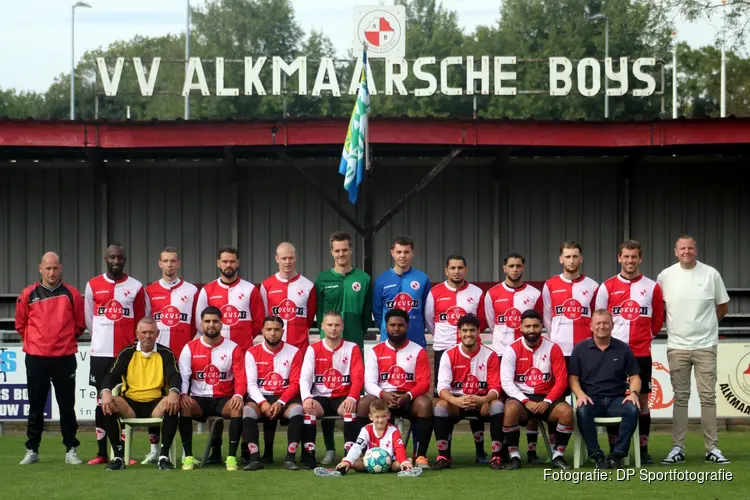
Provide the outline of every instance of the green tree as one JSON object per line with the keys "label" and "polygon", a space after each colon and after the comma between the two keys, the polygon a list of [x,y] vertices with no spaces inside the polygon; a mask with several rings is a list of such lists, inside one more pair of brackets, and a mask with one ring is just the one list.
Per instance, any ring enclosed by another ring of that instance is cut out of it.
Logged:
{"label": "green tree", "polygon": [[[516,65],[518,91],[544,91],[543,93],[512,96],[496,96],[482,100],[482,116],[549,119],[601,119],[603,115],[603,88],[596,97],[583,97],[577,91],[575,65],[573,72],[573,88],[567,97],[549,97],[548,58],[552,56],[564,56],[574,61],[587,57],[603,60],[605,49],[604,22],[591,22],[587,16],[602,12],[609,16],[609,55],[617,61],[619,57],[628,57],[630,62],[639,57],[656,57],[658,61],[668,57],[671,37],[671,28],[664,12],[659,11],[650,2],[635,0],[614,0],[606,3],[587,0],[570,0],[563,2],[550,2],[543,0],[507,0],[502,4],[500,20],[495,27],[482,26],[475,31],[471,51],[475,54],[513,55],[525,60]],[[658,95],[642,98],[627,95],[620,97],[609,97],[610,119],[650,119],[660,115],[660,100]],[[631,91],[636,82],[631,79],[629,86]],[[598,10],[606,4],[606,11]],[[657,78],[657,92],[661,79]]]}
{"label": "green tree", "polygon": [[32,117],[48,118],[45,114],[45,100],[44,95],[36,92],[17,91],[13,89],[4,90],[0,88],[0,117],[20,119]]}
{"label": "green tree", "polygon": [[[677,55],[678,69],[677,73],[679,114],[683,116],[704,118],[720,116],[720,67],[721,55],[720,50],[713,46],[692,49],[684,42],[677,45]],[[750,60],[739,57],[735,52],[726,53],[726,101],[727,115],[750,117]]]}

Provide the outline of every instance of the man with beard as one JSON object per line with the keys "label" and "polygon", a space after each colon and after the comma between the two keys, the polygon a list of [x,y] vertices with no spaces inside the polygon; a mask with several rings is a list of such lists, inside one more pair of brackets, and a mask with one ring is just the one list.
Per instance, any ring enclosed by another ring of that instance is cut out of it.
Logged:
{"label": "man with beard", "polygon": [[376,345],[366,354],[365,369],[365,389],[366,395],[361,398],[357,408],[358,417],[363,423],[368,421],[371,401],[379,398],[385,400],[392,416],[406,418],[416,424],[417,448],[417,458],[414,465],[423,469],[428,468],[427,452],[432,431],[433,408],[428,394],[430,387],[430,368],[426,349],[406,339],[410,315],[401,309],[391,309],[385,316],[388,339]]}
{"label": "man with beard", "polygon": [[534,309],[523,312],[521,322],[522,338],[517,339],[506,348],[501,363],[501,384],[508,397],[505,404],[504,429],[510,460],[505,469],[519,469],[521,465],[519,449],[520,429],[518,424],[522,425],[532,418],[546,420],[551,430],[556,423],[557,441],[550,465],[562,469],[571,469],[564,459],[564,452],[573,431],[573,415],[571,406],[563,399],[567,385],[567,371],[562,351],[559,346],[542,337],[542,316]]}
{"label": "man with beard", "polygon": [[[479,306],[481,302],[482,290],[465,279],[468,271],[465,258],[459,255],[450,255],[446,260],[446,265],[444,270],[447,280],[431,289],[427,297],[425,308],[425,323],[427,328],[433,335],[434,365],[434,383],[436,388],[441,357],[446,350],[456,345],[459,341],[459,335],[457,325],[460,318],[468,314],[478,315]],[[489,462],[484,447],[484,423],[479,420],[470,420],[470,426],[475,440],[476,462],[485,464]],[[484,329],[485,325],[481,324],[480,331]],[[433,397],[438,397],[436,389]]]}
{"label": "man with beard", "polygon": [[489,462],[491,470],[499,470],[503,468],[501,457],[503,438],[503,404],[499,399],[501,391],[498,360],[494,351],[482,345],[479,335],[480,320],[474,315],[465,315],[458,320],[458,326],[461,343],[447,350],[441,359],[439,371],[437,389],[440,399],[435,402],[434,415],[435,437],[439,455],[433,467],[434,471],[451,467],[451,441],[454,425],[465,418],[471,416],[482,422],[489,419],[492,444],[492,457]]}
{"label": "man with beard", "polygon": [[316,342],[307,348],[303,360],[300,379],[300,391],[305,413],[303,431],[303,460],[309,468],[313,469],[316,464],[315,451],[317,419],[326,416],[341,416],[344,420],[345,453],[353,446],[360,430],[356,417],[357,406],[364,383],[364,366],[361,352],[356,344],[342,339],[343,321],[340,314],[335,311],[328,311],[321,322],[325,337],[322,341]]}
{"label": "man with beard", "polygon": [[[595,303],[595,297],[598,285],[594,280],[582,274],[580,268],[583,261],[582,248],[580,244],[574,241],[564,241],[560,247],[559,263],[563,266],[563,273],[547,280],[542,291],[544,325],[549,339],[560,346],[567,363],[575,345],[591,337],[590,322]],[[549,434],[550,444],[554,447],[556,440],[556,431],[551,428]],[[568,388],[566,395],[570,394]]]}
{"label": "man with beard", "polygon": [[[197,299],[196,310],[201,311],[210,305],[221,310],[222,336],[238,344],[244,352],[252,346],[254,337],[260,333],[264,311],[263,302],[258,288],[252,283],[240,278],[238,274],[240,263],[237,249],[233,247],[223,247],[217,251],[217,266],[221,273],[220,278],[204,286],[201,290]],[[208,464],[217,464],[222,462],[221,453],[222,442],[219,433],[219,438],[212,441],[212,452],[206,462]],[[247,448],[243,442],[242,451],[243,462],[248,462]],[[196,317],[196,326],[200,328],[200,319]]]}
{"label": "man with beard", "polygon": [[[86,285],[84,305],[86,325],[91,335],[89,384],[97,388],[97,394],[101,393],[103,380],[114,364],[116,357],[122,349],[132,345],[136,338],[136,325],[141,318],[150,314],[148,302],[143,285],[137,280],[123,273],[127,258],[123,247],[117,243],[108,247],[105,254],[106,272],[90,280]],[[98,449],[97,456],[88,462],[89,466],[108,463],[106,434],[101,403],[98,399],[95,414],[95,421]]]}
{"label": "man with beard", "polygon": [[180,429],[185,455],[182,470],[192,470],[195,465],[192,449],[192,419],[204,422],[210,417],[230,418],[229,435],[229,453],[226,459],[226,470],[231,471],[237,470],[236,453],[242,430],[242,415],[247,384],[244,363],[244,350],[234,342],[222,336],[222,315],[218,308],[209,306],[200,313],[202,336],[189,342],[182,351],[179,357],[179,369],[182,380],[180,402],[181,411]]}
{"label": "man with beard", "polygon": [[[341,231],[335,231],[330,238],[330,251],[334,261],[334,267],[320,273],[315,282],[315,290],[317,298],[317,320],[319,325],[327,311],[337,311],[342,315],[344,326],[343,339],[357,344],[362,352],[364,348],[364,337],[371,324],[372,308],[372,299],[371,278],[368,274],[352,266],[352,253],[351,234]],[[321,463],[327,465],[335,463],[334,420],[323,420],[321,426],[327,452]],[[321,327],[320,337],[325,337]]]}
{"label": "man with beard", "polygon": [[[618,261],[621,265],[620,273],[604,282],[597,292],[595,309],[606,309],[612,314],[614,321],[613,337],[627,343],[633,352],[639,365],[643,391],[639,394],[640,405],[639,425],[641,462],[645,464],[654,464],[648,452],[648,442],[651,424],[648,402],[651,391],[652,368],[651,347],[652,341],[662,328],[664,320],[664,303],[661,288],[656,282],[640,274],[642,254],[640,241],[629,240],[620,244],[618,250]],[[607,427],[611,452],[618,439],[617,431],[618,425]]]}
{"label": "man with beard", "polygon": [[[263,281],[260,288],[265,314],[281,317],[284,321],[283,341],[298,348],[304,354],[309,344],[309,330],[314,321],[317,305],[314,284],[305,277],[298,273],[296,268],[297,254],[295,247],[291,243],[283,242],[277,246],[275,259],[279,267],[279,272]],[[264,439],[263,462],[268,464],[273,463],[273,444],[278,420],[265,420],[264,425]]]}
{"label": "man with beard", "polygon": [[[484,315],[489,329],[493,335],[493,349],[501,361],[505,349],[516,340],[522,336],[521,327],[521,315],[528,310],[535,310],[541,315],[543,311],[541,291],[523,281],[525,258],[516,252],[505,257],[503,264],[506,279],[486,292],[479,310],[480,318]],[[538,421],[533,418],[529,420],[526,433],[528,446],[527,457],[528,463],[533,464],[543,463],[537,454],[536,450],[538,437]],[[501,394],[501,401],[505,400],[505,394]],[[506,461],[508,456],[503,456]]]}
{"label": "man with beard", "polygon": [[[185,345],[194,338],[196,330],[194,320],[195,308],[198,291],[196,286],[180,278],[178,273],[181,266],[181,262],[178,250],[173,247],[165,247],[160,254],[158,263],[162,273],[161,279],[152,283],[146,287],[146,293],[151,309],[151,314],[158,327],[159,333],[157,343],[170,349],[178,358]],[[151,451],[141,463],[146,464],[157,464],[160,427],[148,428]]]}
{"label": "man with beard", "polygon": [[243,411],[243,436],[248,445],[250,460],[243,470],[254,471],[265,468],[259,453],[258,440],[258,420],[280,420],[282,426],[287,426],[288,445],[286,458],[282,467],[288,470],[298,470],[295,457],[302,435],[302,428],[304,411],[299,398],[299,389],[302,354],[297,348],[283,341],[283,320],[276,316],[266,316],[263,322],[262,334],[265,341],[254,346],[245,353],[245,369],[247,376],[247,392],[250,398]]}

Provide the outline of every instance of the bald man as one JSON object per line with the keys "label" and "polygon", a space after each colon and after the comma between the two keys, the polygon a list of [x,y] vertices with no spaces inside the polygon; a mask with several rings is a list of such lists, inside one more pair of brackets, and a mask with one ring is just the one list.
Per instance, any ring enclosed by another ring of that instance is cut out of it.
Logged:
{"label": "bald man", "polygon": [[[309,345],[309,330],[313,323],[317,306],[314,284],[296,270],[297,254],[294,245],[288,242],[281,242],[276,249],[275,258],[279,271],[262,282],[260,291],[266,314],[283,318],[284,324],[283,341],[294,346],[304,353]],[[264,437],[265,443],[263,461],[269,464],[272,460],[273,442],[277,420],[264,422]]]}
{"label": "bald man", "polygon": [[58,256],[53,252],[46,252],[42,258],[39,268],[41,279],[25,288],[18,297],[15,316],[15,327],[22,339],[25,358],[29,404],[27,431],[26,454],[20,465],[29,465],[39,461],[39,451],[44,422],[46,401],[49,395],[50,382],[54,385],[56,398],[60,411],[60,428],[66,450],[65,461],[69,464],[77,465],[82,463],[77,454],[78,440],[76,436],[78,427],[74,408],[75,398],[77,338],[85,331],[84,302],[79,290],[61,281],[62,265]]}
{"label": "bald man", "polygon": [[[127,275],[124,270],[127,259],[123,246],[113,243],[107,249],[105,254],[106,272],[89,280],[84,295],[84,313],[87,327],[91,335],[90,365],[89,384],[97,389],[97,394],[101,393],[103,380],[112,367],[119,352],[135,343],[136,324],[142,317],[150,315],[150,306],[146,297],[145,290],[141,282]],[[104,415],[99,403],[95,411],[95,419],[98,454],[87,464],[92,465],[104,464],[108,463],[107,452],[106,431],[104,427]]]}

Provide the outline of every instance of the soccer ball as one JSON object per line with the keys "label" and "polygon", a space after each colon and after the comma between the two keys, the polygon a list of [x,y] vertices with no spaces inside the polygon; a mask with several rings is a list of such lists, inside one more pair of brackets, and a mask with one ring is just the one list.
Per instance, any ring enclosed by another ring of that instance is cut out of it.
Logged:
{"label": "soccer ball", "polygon": [[392,460],[389,454],[383,448],[373,447],[375,448],[368,449],[363,458],[364,467],[366,472],[373,473],[380,473],[387,472],[390,468]]}

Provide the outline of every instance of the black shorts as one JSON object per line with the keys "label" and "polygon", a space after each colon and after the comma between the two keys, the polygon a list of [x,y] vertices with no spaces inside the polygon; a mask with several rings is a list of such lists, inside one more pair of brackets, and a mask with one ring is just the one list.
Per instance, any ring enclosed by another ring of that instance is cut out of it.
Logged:
{"label": "black shorts", "polygon": [[92,357],[90,359],[90,366],[89,385],[94,386],[97,390],[97,398],[101,392],[104,379],[111,369],[114,364],[116,358],[112,357]]}
{"label": "black shorts", "polygon": [[[312,399],[318,402],[321,406],[324,412],[324,416],[338,416],[338,409],[341,405],[347,398],[345,397],[333,398],[321,396],[317,396]],[[356,414],[356,408],[355,411]]]}
{"label": "black shorts", "polygon": [[[281,415],[277,420],[284,426],[288,425],[289,421],[288,419],[284,417],[284,413],[289,406],[293,404],[302,404],[302,403],[298,396],[288,401],[282,410]],[[270,396],[265,396],[267,402],[270,404],[277,402],[280,396]],[[257,417],[259,417],[259,422],[265,420],[265,415],[261,414]]]}
{"label": "black shorts", "polygon": [[459,411],[459,415],[453,418],[453,422],[457,423],[469,417],[473,417],[480,422],[484,423],[485,422],[489,422],[489,417],[483,417],[479,410],[466,410],[462,408]]}
{"label": "black shorts", "polygon": [[641,392],[644,393],[652,393],[652,359],[650,355],[646,357],[636,357],[636,360],[639,366],[640,370],[640,376],[642,385]]}
{"label": "black shorts", "polygon": [[209,417],[223,417],[222,413],[223,409],[231,397],[193,397],[200,408],[202,413],[201,417],[193,417],[194,420],[205,423]]}
{"label": "black shorts", "polygon": [[433,375],[433,384],[435,388],[434,396],[439,398],[439,394],[437,394],[436,390],[438,382],[438,377],[441,358],[445,351],[434,351]]}
{"label": "black shorts", "polygon": [[[566,388],[565,391],[563,395],[563,398],[567,398],[571,395],[571,391],[570,387],[569,382],[566,384]],[[569,375],[569,369],[571,356],[564,356],[566,366],[566,370]]]}
{"label": "black shorts", "polygon": [[[558,404],[566,403],[565,396],[552,402],[544,413],[540,415],[538,414],[532,414],[529,410],[524,407],[526,414],[526,419],[521,418],[521,423],[525,423],[532,419],[540,419],[548,423],[551,413]],[[540,402],[544,400],[544,396],[540,395],[531,394],[525,394],[531,401],[536,402]],[[515,400],[515,398],[510,398]]]}
{"label": "black shorts", "polygon": [[151,401],[144,402],[140,402],[132,400],[126,397],[122,397],[125,401],[130,407],[134,412],[136,418],[151,418],[154,410],[159,404],[162,399],[161,397]]}
{"label": "black shorts", "polygon": [[402,407],[396,408],[388,408],[392,418],[401,418],[409,420],[413,419],[412,411],[413,401],[409,401],[407,404]]}

